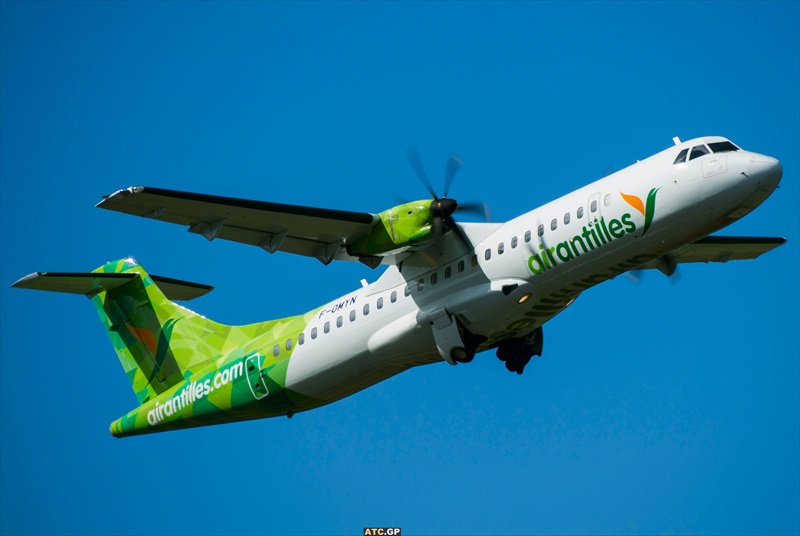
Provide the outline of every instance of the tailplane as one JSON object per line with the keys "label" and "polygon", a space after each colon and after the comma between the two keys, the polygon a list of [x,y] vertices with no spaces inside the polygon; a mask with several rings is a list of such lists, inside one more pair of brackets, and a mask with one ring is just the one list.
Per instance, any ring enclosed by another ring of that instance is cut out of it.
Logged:
{"label": "tailplane", "polygon": [[145,402],[181,382],[222,355],[233,342],[229,340],[231,327],[207,319],[171,301],[192,299],[208,293],[214,287],[156,276],[150,276],[132,257],[108,263],[90,273],[65,273],[45,272],[31,274],[14,283],[13,287],[83,294],[92,300],[141,405]]}

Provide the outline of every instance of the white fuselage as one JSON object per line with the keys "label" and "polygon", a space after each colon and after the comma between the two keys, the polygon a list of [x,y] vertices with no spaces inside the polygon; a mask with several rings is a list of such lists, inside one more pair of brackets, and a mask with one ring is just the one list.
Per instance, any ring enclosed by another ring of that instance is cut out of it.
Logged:
{"label": "white fuselage", "polygon": [[674,163],[681,150],[728,141],[719,137],[706,137],[683,142],[502,224],[460,224],[475,248],[470,252],[449,232],[437,247],[387,269],[377,281],[321,307],[304,331],[304,344],[296,347],[287,368],[286,388],[320,400],[335,401],[414,366],[442,360],[433,332],[440,321],[456,319],[471,332],[489,338],[478,348],[481,352],[499,341],[528,334],[567,307],[583,290],[697,240],[732,223],[764,201],[777,186],[782,172],[777,159],[742,150],[709,153],[678,164]]}

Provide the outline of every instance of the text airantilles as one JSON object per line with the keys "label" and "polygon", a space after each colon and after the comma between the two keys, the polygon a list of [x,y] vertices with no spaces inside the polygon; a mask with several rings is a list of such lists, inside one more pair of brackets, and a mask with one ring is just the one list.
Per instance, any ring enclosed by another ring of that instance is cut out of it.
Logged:
{"label": "text airantilles", "polygon": [[533,274],[540,274],[554,267],[560,262],[568,262],[583,254],[606,245],[615,239],[621,238],[627,234],[635,232],[637,228],[632,219],[631,214],[625,213],[619,220],[611,219],[607,224],[603,217],[597,218],[582,227],[582,233],[553,247],[547,247],[543,244],[538,245],[541,252],[533,254],[528,260],[528,267]]}
{"label": "text airantilles", "polygon": [[212,378],[208,378],[203,381],[194,381],[190,382],[163,403],[157,401],[154,407],[148,411],[147,416],[148,423],[153,426],[181,411],[186,407],[207,396],[215,390],[218,389],[244,375],[244,363],[240,361],[215,373]]}

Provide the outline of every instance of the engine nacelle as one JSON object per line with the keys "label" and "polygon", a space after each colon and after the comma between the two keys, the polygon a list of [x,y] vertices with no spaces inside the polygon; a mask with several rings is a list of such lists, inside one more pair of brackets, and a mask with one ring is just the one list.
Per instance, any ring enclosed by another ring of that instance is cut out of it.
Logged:
{"label": "engine nacelle", "polygon": [[431,200],[421,200],[399,205],[378,214],[380,222],[371,229],[369,233],[355,240],[347,246],[347,253],[352,256],[367,257],[382,256],[393,254],[428,241],[432,236],[432,229],[433,217],[430,210]]}

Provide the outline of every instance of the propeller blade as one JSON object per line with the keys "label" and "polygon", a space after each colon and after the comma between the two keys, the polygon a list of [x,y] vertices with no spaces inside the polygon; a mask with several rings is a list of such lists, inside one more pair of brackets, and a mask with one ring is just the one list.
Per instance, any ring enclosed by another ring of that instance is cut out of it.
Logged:
{"label": "propeller blade", "polygon": [[628,280],[634,284],[639,285],[642,280],[642,276],[644,275],[643,270],[634,269],[634,270],[625,271],[624,275]]}
{"label": "propeller blade", "polygon": [[435,216],[433,219],[432,232],[438,239],[445,235],[446,229],[443,218],[440,216]]}
{"label": "propeller blade", "polygon": [[449,229],[453,231],[459,239],[466,247],[468,251],[473,249],[473,246],[464,232],[456,223],[452,218],[447,218],[445,221]]}
{"label": "propeller blade", "polygon": [[445,174],[445,181],[443,197],[447,197],[449,189],[456,174],[463,165],[463,159],[459,155],[454,152],[451,152],[448,159]]}
{"label": "propeller blade", "polygon": [[410,202],[411,200],[399,194],[395,193],[394,195],[393,193],[393,199],[396,205],[406,204]]}
{"label": "propeller blade", "polygon": [[[681,279],[681,272],[674,260],[671,262],[661,261],[665,263],[657,268],[657,269],[666,275],[671,284],[675,284]],[[628,280],[637,285],[641,283],[645,274],[645,270],[637,269],[633,269],[624,273],[624,275]]]}
{"label": "propeller blade", "polygon": [[406,152],[407,157],[415,173],[431,195],[434,200],[438,198],[432,185],[428,177],[425,172],[417,146],[415,145],[408,148]]}
{"label": "propeller blade", "polygon": [[479,201],[470,201],[463,203],[459,203],[457,211],[462,212],[472,213],[483,217],[484,221],[489,222],[491,221],[490,209],[487,204]]}

